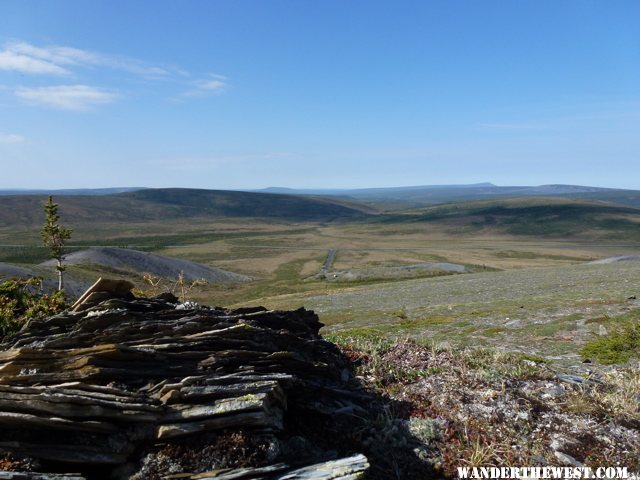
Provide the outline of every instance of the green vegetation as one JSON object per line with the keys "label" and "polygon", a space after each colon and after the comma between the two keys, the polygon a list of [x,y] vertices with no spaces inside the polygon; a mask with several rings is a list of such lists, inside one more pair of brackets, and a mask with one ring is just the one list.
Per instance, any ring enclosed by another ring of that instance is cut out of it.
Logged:
{"label": "green vegetation", "polygon": [[493,253],[498,258],[528,259],[540,259],[561,260],[565,260],[571,262],[578,262],[586,260],[582,257],[567,255],[541,254],[533,252],[523,251],[504,250]]}
{"label": "green vegetation", "polygon": [[[380,204],[376,210],[367,202],[336,197],[188,189],[145,189],[121,194],[94,196],[65,196],[64,213],[72,217],[77,225],[85,223],[95,224],[100,223],[163,222],[169,220],[217,218],[253,218],[308,222],[321,221],[334,221],[384,225],[388,224],[405,225],[425,223],[434,225],[451,234],[467,236],[483,232],[494,232],[503,234],[561,238],[573,237],[636,240],[640,239],[640,209],[635,202],[627,202],[629,194],[620,198],[627,199],[621,204],[599,202],[597,195],[581,199],[564,196],[501,198],[481,201],[462,197],[455,203],[446,203],[412,210],[407,204],[404,210],[395,209],[393,214],[388,214],[388,205]],[[41,196],[0,196],[3,207],[0,211],[0,226],[32,225],[38,221],[33,207],[43,200]],[[608,200],[619,197],[608,195]]]}
{"label": "green vegetation", "polygon": [[299,219],[315,219],[325,217],[350,217],[357,216],[370,209],[363,205],[355,202],[347,202],[332,198],[246,192],[171,188],[163,189],[146,189],[117,195],[123,198],[142,200],[148,202],[178,206],[188,212],[190,208],[198,216],[213,215],[233,217],[279,217]]}
{"label": "green vegetation", "polygon": [[58,204],[53,202],[52,196],[48,196],[48,202],[44,205],[45,217],[45,222],[41,231],[41,235],[44,246],[48,249],[51,256],[56,260],[57,264],[56,268],[58,275],[58,291],[63,291],[63,276],[65,268],[63,264],[65,242],[71,238],[72,229],[65,228],[59,224]]}
{"label": "green vegetation", "polygon": [[65,296],[61,290],[51,294],[45,294],[39,293],[39,289],[41,280],[37,278],[32,278],[27,280],[9,280],[0,282],[0,339],[10,335],[20,329],[27,320],[51,315],[62,311],[66,306]]}
{"label": "green vegetation", "polygon": [[539,337],[552,337],[561,332],[568,332],[576,330],[576,322],[569,317],[577,316],[574,314],[568,317],[570,318],[564,317],[542,323],[534,323],[521,328],[521,333],[525,333]]}
{"label": "green vegetation", "polygon": [[585,344],[581,351],[582,356],[585,358],[594,359],[603,364],[613,364],[624,363],[634,358],[640,358],[640,309],[637,309],[627,314],[621,315],[612,319],[607,319],[607,323],[611,326],[611,331],[605,335],[594,338]]}
{"label": "green vegetation", "polygon": [[402,320],[406,320],[408,318],[407,316],[406,309],[403,307],[401,307],[401,308],[394,312],[393,315],[398,318]]}
{"label": "green vegetation", "polygon": [[552,198],[520,198],[500,200],[460,203],[436,206],[425,209],[421,213],[387,216],[383,219],[387,222],[417,222],[444,223],[459,233],[476,233],[482,230],[499,231],[510,235],[525,236],[536,236],[565,238],[578,236],[635,240],[640,239],[640,209],[626,206],[601,204],[587,201]]}
{"label": "green vegetation", "polygon": [[[358,218],[373,210],[365,204],[329,198],[285,195],[245,192],[187,189],[147,189],[138,191],[112,195],[92,196],[65,196],[63,213],[74,220],[75,224],[150,222],[162,222],[172,220],[233,217],[240,218],[284,219],[309,221]],[[36,225],[39,221],[38,206],[47,197],[32,195],[0,196],[0,226],[17,225]]]}
{"label": "green vegetation", "polygon": [[30,245],[28,246],[0,246],[0,262],[13,263],[36,264],[44,261],[48,259],[48,252],[46,248],[41,246]]}
{"label": "green vegetation", "polygon": [[481,333],[483,336],[488,337],[496,337],[508,331],[506,328],[500,327],[491,327],[484,329]]}

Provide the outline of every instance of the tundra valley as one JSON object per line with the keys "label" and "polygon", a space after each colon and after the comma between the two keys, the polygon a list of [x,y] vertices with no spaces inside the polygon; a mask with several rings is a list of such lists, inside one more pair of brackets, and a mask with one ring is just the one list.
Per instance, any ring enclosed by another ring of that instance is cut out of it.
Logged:
{"label": "tundra valley", "polygon": [[[321,335],[339,345],[361,383],[381,397],[359,445],[371,463],[371,478],[422,478],[426,475],[455,475],[456,467],[537,463],[584,465],[593,462],[637,468],[640,379],[636,364],[639,353],[640,289],[640,192],[559,185],[536,187],[502,187],[475,185],[324,192],[243,192],[178,189],[141,189],[122,192],[54,192],[62,223],[74,230],[65,250],[65,289],[71,302],[99,277],[132,281],[137,296],[150,297],[169,291],[183,300],[228,308],[315,311],[323,325]],[[7,192],[0,199],[0,275],[8,278],[38,276],[47,289],[55,285],[55,264],[40,244],[43,192]],[[167,472],[155,462],[144,470],[155,479]]]}

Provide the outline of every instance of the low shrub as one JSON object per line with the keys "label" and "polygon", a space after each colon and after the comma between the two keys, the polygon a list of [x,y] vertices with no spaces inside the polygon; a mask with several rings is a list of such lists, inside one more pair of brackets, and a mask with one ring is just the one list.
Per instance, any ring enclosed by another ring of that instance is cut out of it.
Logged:
{"label": "low shrub", "polygon": [[613,329],[606,335],[595,338],[585,344],[581,351],[581,355],[585,358],[594,359],[603,364],[611,364],[624,363],[634,358],[640,358],[640,321],[635,321],[623,324]]}
{"label": "low shrub", "polygon": [[3,339],[21,329],[28,319],[52,315],[61,312],[67,305],[63,290],[51,294],[43,293],[41,287],[41,279],[35,278],[6,280],[0,282],[0,339]]}

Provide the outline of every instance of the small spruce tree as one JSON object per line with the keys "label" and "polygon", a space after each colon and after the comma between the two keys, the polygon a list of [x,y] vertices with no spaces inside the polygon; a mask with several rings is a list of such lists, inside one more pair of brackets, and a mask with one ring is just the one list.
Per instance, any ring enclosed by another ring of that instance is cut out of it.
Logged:
{"label": "small spruce tree", "polygon": [[44,246],[48,248],[51,255],[58,262],[56,267],[58,274],[58,291],[63,290],[63,274],[66,267],[63,264],[64,257],[63,252],[65,242],[71,237],[72,229],[65,228],[58,224],[59,219],[58,208],[58,204],[54,203],[50,195],[48,201],[44,206],[45,216],[45,222],[42,229],[41,234]]}

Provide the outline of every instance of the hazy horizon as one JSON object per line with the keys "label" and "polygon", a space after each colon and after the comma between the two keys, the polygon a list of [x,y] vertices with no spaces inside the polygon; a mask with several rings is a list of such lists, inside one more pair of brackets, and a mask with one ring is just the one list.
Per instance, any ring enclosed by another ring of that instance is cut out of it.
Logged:
{"label": "hazy horizon", "polygon": [[482,186],[502,188],[527,188],[559,186],[611,189],[634,190],[640,190],[640,189],[615,187],[599,185],[583,185],[552,183],[547,183],[536,185],[522,183],[509,185],[486,181],[466,184],[442,184],[420,185],[375,185],[364,187],[343,187],[337,188],[315,187],[306,187],[274,185],[252,188],[242,188],[236,189],[222,188],[179,186],[180,185],[169,186],[123,186],[117,185],[113,186],[101,187],[82,186],[80,187],[64,187],[60,188],[56,187],[17,187],[5,188],[0,184],[0,192],[28,192],[67,191],[80,191],[85,190],[89,191],[112,190],[158,189],[166,188],[187,189],[197,189],[231,191],[255,191],[259,192],[264,190],[277,189],[296,191],[343,191],[387,189],[410,189],[415,188],[466,187]]}

